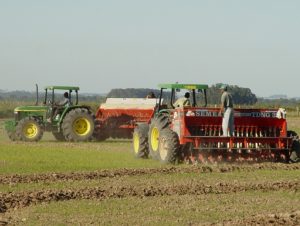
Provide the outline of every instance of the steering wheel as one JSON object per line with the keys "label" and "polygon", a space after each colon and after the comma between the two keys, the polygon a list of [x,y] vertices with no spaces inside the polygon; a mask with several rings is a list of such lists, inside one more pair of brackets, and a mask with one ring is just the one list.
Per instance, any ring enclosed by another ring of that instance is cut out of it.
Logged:
{"label": "steering wheel", "polygon": [[159,111],[159,114],[164,114],[169,116],[170,114],[170,110],[166,109],[163,109]]}

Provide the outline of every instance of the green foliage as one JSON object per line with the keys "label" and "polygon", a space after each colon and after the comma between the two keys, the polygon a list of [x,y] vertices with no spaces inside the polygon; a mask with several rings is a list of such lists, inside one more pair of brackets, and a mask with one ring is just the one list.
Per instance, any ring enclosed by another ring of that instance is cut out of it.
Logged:
{"label": "green foliage", "polygon": [[[250,89],[248,88],[244,88],[236,86],[230,86],[229,85],[228,90],[231,94],[235,105],[252,105],[256,103],[257,101],[256,95],[252,93]],[[219,84],[218,84],[211,86],[207,91],[207,95],[208,103],[211,104],[220,104],[221,92],[219,88]]]}

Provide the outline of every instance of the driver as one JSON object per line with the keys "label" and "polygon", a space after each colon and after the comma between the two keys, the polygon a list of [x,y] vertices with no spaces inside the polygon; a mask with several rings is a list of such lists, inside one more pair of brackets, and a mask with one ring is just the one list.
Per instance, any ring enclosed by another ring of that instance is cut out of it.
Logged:
{"label": "driver", "polygon": [[59,106],[69,106],[70,105],[70,101],[68,92],[65,92],[63,96],[64,97],[60,102],[55,105]]}
{"label": "driver", "polygon": [[191,103],[189,97],[190,99],[190,93],[188,92],[186,92],[184,96],[184,97],[177,99],[178,100],[174,103],[174,107],[176,108],[191,106]]}
{"label": "driver", "polygon": [[68,92],[65,92],[63,95],[63,99],[57,103],[54,104],[53,111],[51,112],[53,112],[52,116],[48,119],[46,120],[49,122],[53,121],[51,120],[53,119],[59,114],[64,107],[66,107],[70,106],[70,101]]}

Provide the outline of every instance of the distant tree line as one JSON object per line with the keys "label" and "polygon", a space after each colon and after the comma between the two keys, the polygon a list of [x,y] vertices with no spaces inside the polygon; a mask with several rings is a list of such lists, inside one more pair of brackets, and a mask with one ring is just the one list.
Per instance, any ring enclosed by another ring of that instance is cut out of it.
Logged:
{"label": "distant tree line", "polygon": [[[107,95],[107,97],[122,98],[141,98],[146,97],[149,92],[152,92],[158,97],[160,93],[160,90],[154,89],[138,89],[129,88],[125,89],[112,89]],[[252,105],[256,103],[257,102],[257,98],[255,94],[253,94],[249,88],[243,88],[236,86],[229,86],[229,92],[232,94],[234,101],[235,104],[244,105]],[[217,84],[212,86],[207,89],[207,98],[208,104],[213,104],[211,105],[219,104],[220,102],[221,92],[219,88],[219,84]],[[199,94],[198,96],[199,98],[199,102],[203,103],[203,94]]]}
{"label": "distant tree line", "polygon": [[[292,98],[289,99],[285,98],[276,99],[258,98],[256,96],[249,88],[244,88],[234,85],[229,87],[228,91],[232,94],[234,101],[235,105],[254,105],[262,107],[285,107],[300,106],[300,99]],[[154,93],[157,98],[160,94],[160,90],[156,89],[152,89],[142,88],[138,89],[130,88],[125,89],[112,89],[106,96],[102,94],[79,94],[79,102],[86,102],[98,104],[105,102],[106,97],[121,98],[145,98],[150,92]],[[19,101],[35,103],[36,99],[36,92],[20,91],[13,91],[7,92],[0,89],[0,101]],[[221,84],[215,84],[207,89],[207,96],[208,104],[213,105],[218,105],[220,102],[221,93],[218,87]],[[44,97],[44,93],[40,91],[39,96],[39,101],[42,102]],[[198,94],[199,99],[202,104],[203,102],[203,94]],[[168,93],[162,98],[167,99]]]}
{"label": "distant tree line", "polygon": [[[228,86],[228,90],[231,94],[235,105],[253,105],[257,102],[257,98],[255,94],[253,94],[251,90],[248,88],[244,88],[234,85],[232,86]],[[218,104],[220,103],[221,93],[220,88],[219,90],[220,84],[215,84],[217,85],[212,85],[207,91],[207,96],[209,105],[210,104]]]}
{"label": "distant tree line", "polygon": [[36,93],[32,92],[24,91],[12,91],[8,92],[2,91],[0,89],[0,100],[16,100],[27,101],[31,101],[36,100]]}
{"label": "distant tree line", "polygon": [[300,107],[300,99],[295,98],[291,98],[287,99],[287,98],[274,99],[258,98],[256,105],[262,107],[268,107],[277,108],[279,107],[292,108],[296,106]]}
{"label": "distant tree line", "polygon": [[[0,101],[17,101],[30,102],[35,103],[36,99],[36,94],[35,92],[21,91],[12,91],[8,92],[2,91],[0,89]],[[88,102],[94,102],[101,103],[105,101],[105,96],[96,94],[79,94],[79,101]],[[43,102],[44,100],[44,92],[39,92],[39,102]],[[48,95],[52,95],[50,94],[48,93]],[[57,95],[56,95],[54,96],[59,96]]]}

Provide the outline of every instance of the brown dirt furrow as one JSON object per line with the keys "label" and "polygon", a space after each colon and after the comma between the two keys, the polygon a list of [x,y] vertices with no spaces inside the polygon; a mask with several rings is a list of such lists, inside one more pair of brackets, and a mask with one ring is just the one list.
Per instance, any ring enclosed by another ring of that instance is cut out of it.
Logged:
{"label": "brown dirt furrow", "polygon": [[268,162],[264,163],[247,164],[247,165],[240,164],[226,165],[218,166],[216,170],[218,172],[227,172],[240,171],[244,171],[248,172],[260,170],[288,170],[286,171],[294,170],[298,170],[300,169],[300,165],[299,163],[295,164],[275,163]]}
{"label": "brown dirt furrow", "polygon": [[211,224],[209,225],[216,225],[214,226],[221,225],[225,226],[234,225],[284,225],[294,225],[296,226],[300,225],[300,211],[296,210],[298,211],[293,211],[289,213],[280,213],[272,214],[258,215],[243,219],[225,221],[221,223]]}
{"label": "brown dirt furrow", "polygon": [[6,193],[0,193],[0,212],[3,213],[11,209],[20,208],[35,204],[53,201],[63,201],[77,199],[108,199],[113,198],[136,197],[141,198],[159,196],[184,195],[218,194],[222,194],[242,192],[251,190],[270,191],[287,190],[297,192],[300,190],[300,180],[259,183],[241,183],[237,182],[231,183],[219,183],[212,185],[208,185],[193,179],[189,184],[171,184],[164,186],[154,186],[150,184],[142,185],[135,187],[129,184],[114,187],[114,186],[103,188],[98,187],[68,190],[53,190],[31,191],[16,193],[12,192]]}
{"label": "brown dirt furrow", "polygon": [[28,183],[47,182],[63,181],[72,180],[86,180],[91,179],[112,178],[126,176],[144,175],[151,174],[159,173],[166,174],[182,172],[182,173],[187,172],[204,173],[213,171],[211,167],[207,166],[200,167],[182,168],[177,167],[155,168],[128,169],[104,170],[100,171],[84,172],[59,173],[36,174],[28,175],[19,175],[17,174],[0,176],[0,184]]}
{"label": "brown dirt furrow", "polygon": [[263,164],[241,165],[222,165],[218,166],[208,165],[203,166],[177,167],[154,168],[134,169],[127,169],[107,170],[88,172],[55,173],[40,174],[22,175],[17,174],[9,175],[4,175],[0,176],[0,184],[30,183],[45,182],[65,181],[70,180],[79,180],[92,179],[111,178],[125,176],[145,175],[150,174],[160,173],[164,174],[179,173],[205,173],[218,172],[222,173],[238,171],[244,171],[249,172],[259,170],[300,170],[300,164],[293,164],[271,163],[261,163]]}

